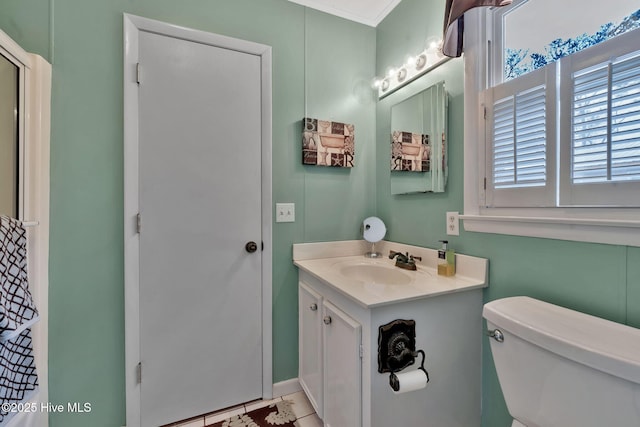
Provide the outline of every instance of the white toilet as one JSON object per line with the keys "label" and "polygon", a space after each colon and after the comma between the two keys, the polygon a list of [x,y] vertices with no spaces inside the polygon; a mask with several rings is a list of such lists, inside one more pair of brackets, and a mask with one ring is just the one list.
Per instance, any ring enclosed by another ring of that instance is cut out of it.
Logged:
{"label": "white toilet", "polygon": [[484,305],[483,314],[491,335],[490,344],[499,380],[509,412],[514,419],[512,427],[640,427],[640,330],[526,297],[513,297],[493,301]]}

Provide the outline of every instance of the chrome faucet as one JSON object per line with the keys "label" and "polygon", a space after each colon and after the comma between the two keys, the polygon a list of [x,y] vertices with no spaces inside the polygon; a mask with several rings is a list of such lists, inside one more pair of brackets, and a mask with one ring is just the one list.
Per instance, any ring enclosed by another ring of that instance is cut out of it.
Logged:
{"label": "chrome faucet", "polygon": [[409,270],[417,270],[415,262],[416,259],[421,261],[422,257],[415,256],[411,255],[407,252],[404,254],[400,252],[393,251],[391,250],[389,254],[389,258],[392,259],[397,256],[395,266],[401,268]]}

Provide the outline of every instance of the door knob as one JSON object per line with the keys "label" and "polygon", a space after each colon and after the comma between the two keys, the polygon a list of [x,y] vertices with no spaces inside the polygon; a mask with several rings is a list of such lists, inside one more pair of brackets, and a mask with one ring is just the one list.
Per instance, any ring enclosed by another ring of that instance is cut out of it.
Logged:
{"label": "door knob", "polygon": [[257,246],[256,242],[252,241],[246,242],[245,249],[248,253],[252,253],[256,251],[258,247]]}

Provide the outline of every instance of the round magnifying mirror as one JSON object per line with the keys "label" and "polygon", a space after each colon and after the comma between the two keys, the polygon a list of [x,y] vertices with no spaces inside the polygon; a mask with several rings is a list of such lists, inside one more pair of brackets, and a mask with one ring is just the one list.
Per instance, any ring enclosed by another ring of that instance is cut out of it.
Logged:
{"label": "round magnifying mirror", "polygon": [[376,242],[381,241],[384,237],[386,233],[386,227],[384,223],[380,218],[376,217],[367,217],[363,222],[363,238],[368,242],[372,243],[371,251],[366,253],[365,256],[371,258],[376,258],[381,256],[380,252],[376,252],[374,247]]}

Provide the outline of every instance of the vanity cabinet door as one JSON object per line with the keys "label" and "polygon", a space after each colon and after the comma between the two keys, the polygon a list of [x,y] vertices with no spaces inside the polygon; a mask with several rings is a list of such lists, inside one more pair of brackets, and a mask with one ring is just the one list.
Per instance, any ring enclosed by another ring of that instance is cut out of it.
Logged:
{"label": "vanity cabinet door", "polygon": [[323,403],[322,346],[322,296],[300,281],[299,288],[299,381],[319,417],[322,418]]}
{"label": "vanity cabinet door", "polygon": [[322,321],[323,333],[324,391],[324,415],[323,419],[326,427],[361,427],[361,334],[361,325],[328,301],[323,301],[323,316]]}

